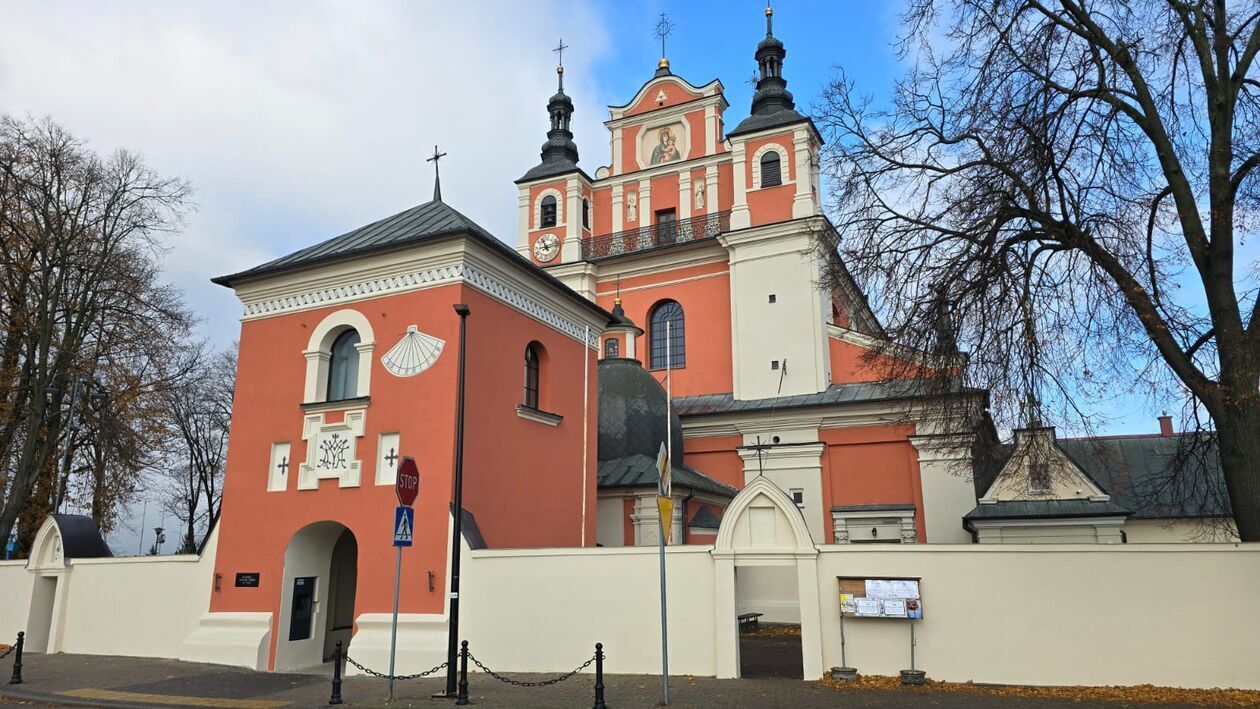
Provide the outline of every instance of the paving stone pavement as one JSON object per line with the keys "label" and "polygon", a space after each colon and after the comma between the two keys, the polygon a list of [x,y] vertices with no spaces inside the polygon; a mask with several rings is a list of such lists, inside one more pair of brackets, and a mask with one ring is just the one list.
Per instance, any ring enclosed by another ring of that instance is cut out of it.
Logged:
{"label": "paving stone pavement", "polygon": [[[155,659],[102,656],[27,654],[24,665],[24,685],[0,684],[0,697],[30,706],[152,707],[159,706],[194,706],[230,709],[268,709],[327,706],[330,690],[329,675],[254,672],[246,669]],[[724,679],[671,677],[671,707],[687,708],[716,707],[781,709],[786,708],[843,707],[883,709],[929,707],[937,709],[1121,709],[1125,707],[1158,706],[1167,709],[1190,709],[1185,705],[1147,705],[1118,702],[1081,702],[1059,699],[1035,699],[947,693],[905,688],[891,691],[841,690],[815,682],[786,679]],[[593,705],[594,675],[583,674],[557,685],[539,688],[513,688],[484,675],[469,675],[470,697],[474,706],[531,709],[585,708]],[[398,683],[395,704],[387,704],[385,680],[359,676],[346,679],[342,689],[346,707],[453,707],[453,701],[430,698],[444,687],[440,678]],[[632,709],[657,706],[661,690],[659,676],[609,675],[605,677],[607,705],[613,709]],[[10,664],[0,662],[0,682],[9,676]],[[547,676],[525,674],[518,678],[534,682]]]}

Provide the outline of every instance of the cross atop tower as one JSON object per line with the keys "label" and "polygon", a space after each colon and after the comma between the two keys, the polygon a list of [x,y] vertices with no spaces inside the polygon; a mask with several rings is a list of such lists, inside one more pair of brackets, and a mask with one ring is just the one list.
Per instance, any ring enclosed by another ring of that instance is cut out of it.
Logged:
{"label": "cross atop tower", "polygon": [[433,201],[441,202],[440,181],[439,160],[448,154],[444,152],[439,152],[437,144],[435,145],[432,157],[427,158],[425,162],[434,162],[435,177]]}
{"label": "cross atop tower", "polygon": [[569,45],[564,44],[562,37],[558,44],[552,51],[558,53],[558,66],[563,67],[563,50],[568,49]]}
{"label": "cross atop tower", "polygon": [[666,57],[665,40],[672,32],[674,25],[670,21],[666,13],[662,12],[659,16],[659,19],[654,29],[654,35],[660,39],[662,48],[661,53],[662,57]]}

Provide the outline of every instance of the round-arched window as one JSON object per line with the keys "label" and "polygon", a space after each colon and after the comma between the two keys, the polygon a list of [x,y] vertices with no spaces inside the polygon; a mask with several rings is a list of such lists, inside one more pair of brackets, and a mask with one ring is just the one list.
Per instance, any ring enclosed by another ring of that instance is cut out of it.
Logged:
{"label": "round-arched window", "polygon": [[336,337],[331,347],[328,372],[327,401],[334,401],[357,397],[359,361],[359,353],[356,347],[360,342],[360,335],[355,329],[347,329]]}

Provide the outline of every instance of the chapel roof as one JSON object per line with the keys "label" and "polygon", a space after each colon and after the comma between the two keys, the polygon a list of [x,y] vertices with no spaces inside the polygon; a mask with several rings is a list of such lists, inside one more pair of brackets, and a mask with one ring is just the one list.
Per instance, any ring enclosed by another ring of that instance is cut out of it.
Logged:
{"label": "chapel roof", "polygon": [[113,557],[112,552],[103,538],[98,527],[90,516],[71,514],[51,514],[61,536],[63,557],[67,559]]}
{"label": "chapel roof", "polygon": [[611,319],[611,314],[567,286],[543,269],[537,266],[462,213],[439,199],[435,199],[244,271],[211,279],[216,284],[231,287],[242,281],[315,266],[330,262],[414,245],[425,242],[465,235],[483,244],[584,307]]}
{"label": "chapel roof", "polygon": [[[1054,444],[1105,490],[1116,505],[1131,512],[1135,519],[1156,519],[1230,517],[1231,508],[1217,449],[1210,433],[1187,433],[1175,435],[1109,436],[1056,440]],[[990,460],[976,480],[978,495],[983,494],[1013,452],[1012,444],[1001,444],[991,449]]]}

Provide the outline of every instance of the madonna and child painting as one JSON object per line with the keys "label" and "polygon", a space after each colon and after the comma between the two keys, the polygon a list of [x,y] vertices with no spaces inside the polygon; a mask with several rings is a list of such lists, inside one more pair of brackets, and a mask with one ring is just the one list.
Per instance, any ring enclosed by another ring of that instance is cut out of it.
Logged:
{"label": "madonna and child painting", "polygon": [[679,145],[676,135],[680,131],[678,126],[666,126],[655,130],[656,141],[652,148],[649,160],[649,165],[656,165],[682,159],[682,150]]}

